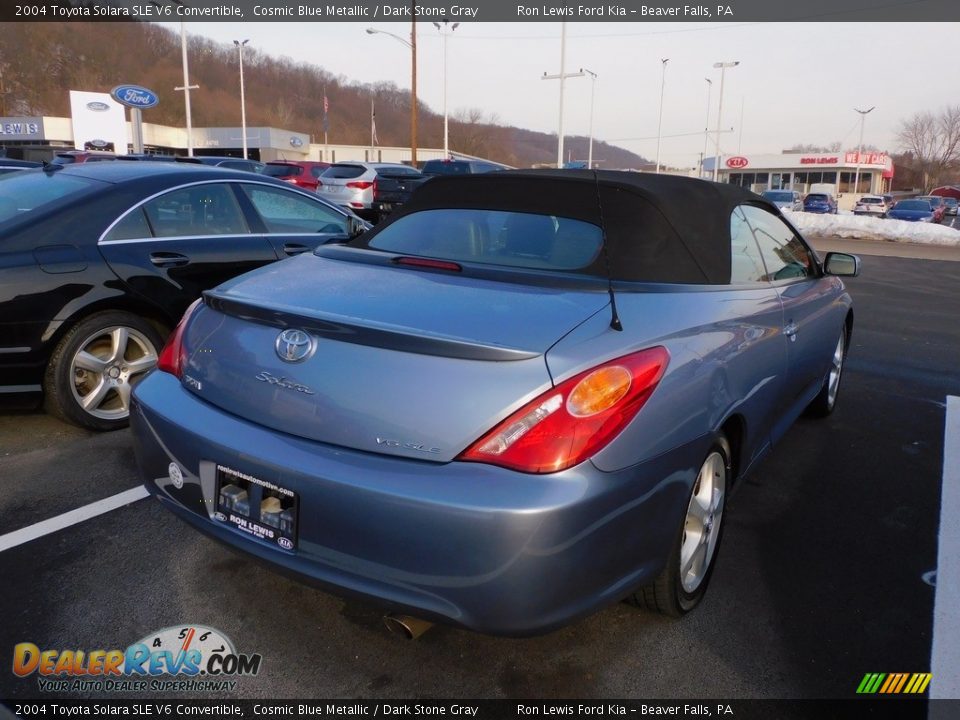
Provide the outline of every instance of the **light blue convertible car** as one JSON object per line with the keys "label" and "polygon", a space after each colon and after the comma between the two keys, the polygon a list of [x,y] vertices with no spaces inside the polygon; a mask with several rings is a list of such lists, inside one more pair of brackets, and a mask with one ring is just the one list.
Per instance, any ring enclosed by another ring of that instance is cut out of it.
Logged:
{"label": "light blue convertible car", "polygon": [[741,188],[676,177],[581,170],[507,172],[430,180],[398,215],[354,240],[267,266],[211,290],[189,310],[162,353],[158,368],[136,387],[131,415],[139,464],[147,489],[175,515],[216,539],[333,592],[379,602],[392,624],[413,636],[434,621],[494,634],[527,635],[549,631],[621,599],[679,616],[694,608],[704,595],[717,555],[727,496],[805,409],[822,416],[833,411],[853,324],[852,302],[840,277],[859,273],[857,257],[831,252],[822,262],[774,205]]}

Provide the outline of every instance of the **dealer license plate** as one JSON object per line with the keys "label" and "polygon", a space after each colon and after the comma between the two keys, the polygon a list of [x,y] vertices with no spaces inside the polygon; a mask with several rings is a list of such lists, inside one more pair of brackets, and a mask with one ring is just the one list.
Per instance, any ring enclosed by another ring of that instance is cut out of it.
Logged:
{"label": "dealer license plate", "polygon": [[253,537],[273,544],[285,550],[293,551],[297,544],[297,524],[299,505],[298,495],[294,491],[221,464],[216,465],[216,509],[214,517]]}

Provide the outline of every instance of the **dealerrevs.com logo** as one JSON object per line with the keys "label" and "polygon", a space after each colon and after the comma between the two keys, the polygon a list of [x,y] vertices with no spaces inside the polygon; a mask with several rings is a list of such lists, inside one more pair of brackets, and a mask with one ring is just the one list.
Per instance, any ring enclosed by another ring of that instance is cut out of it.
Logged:
{"label": "dealerrevs.com logo", "polygon": [[37,674],[38,689],[45,692],[190,691],[234,691],[238,684],[236,677],[258,675],[262,662],[262,655],[238,653],[232,641],[221,632],[213,628],[199,625],[170,626],[149,635],[123,649],[98,649],[87,651],[79,649],[42,649],[33,643],[25,642],[15,645],[13,656],[13,673],[22,679]]}

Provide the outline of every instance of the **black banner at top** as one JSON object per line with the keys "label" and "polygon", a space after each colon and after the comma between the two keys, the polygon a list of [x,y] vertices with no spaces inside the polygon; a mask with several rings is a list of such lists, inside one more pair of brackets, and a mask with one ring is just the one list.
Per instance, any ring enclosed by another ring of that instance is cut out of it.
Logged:
{"label": "black banner at top", "polygon": [[593,720],[672,718],[679,720],[898,720],[953,720],[960,709],[960,700],[927,700],[923,698],[884,697],[844,700],[615,700],[582,699],[554,700],[506,700],[464,699],[454,700],[366,699],[344,700],[317,699],[309,700],[186,700],[182,699],[94,700],[0,700],[0,720],[8,717],[3,705],[19,719],[88,716],[131,716],[152,719],[194,717],[240,720],[252,719],[353,717],[367,720],[409,718],[453,720],[486,720],[572,717]]}
{"label": "black banner at top", "polygon": [[955,18],[957,0],[722,0],[692,0],[688,3],[669,0],[576,0],[286,0],[4,0],[0,13],[0,22],[126,21],[259,22],[408,22],[414,17],[426,21],[515,22],[519,21],[630,22],[848,22],[944,21]]}

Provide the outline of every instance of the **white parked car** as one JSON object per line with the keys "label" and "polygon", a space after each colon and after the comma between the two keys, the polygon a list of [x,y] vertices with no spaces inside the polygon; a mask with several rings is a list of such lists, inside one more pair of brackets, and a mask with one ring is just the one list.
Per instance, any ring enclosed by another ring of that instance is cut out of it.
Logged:
{"label": "white parked car", "polygon": [[882,196],[867,195],[862,197],[855,205],[853,211],[855,215],[868,215],[880,217],[885,217],[889,209],[887,202]]}

